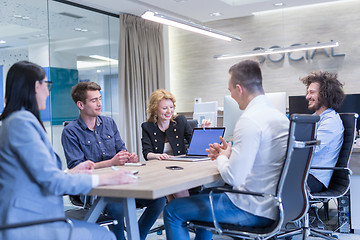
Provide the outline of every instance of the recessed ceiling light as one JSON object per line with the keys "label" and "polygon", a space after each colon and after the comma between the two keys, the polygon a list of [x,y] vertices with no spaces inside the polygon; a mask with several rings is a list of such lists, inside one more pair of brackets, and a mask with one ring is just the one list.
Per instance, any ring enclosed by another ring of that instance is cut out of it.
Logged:
{"label": "recessed ceiling light", "polygon": [[90,30],[86,29],[79,28],[78,27],[73,29],[76,31],[84,32],[88,32]]}
{"label": "recessed ceiling light", "polygon": [[214,12],[209,14],[211,15],[209,16],[218,17],[222,15],[220,12]]}
{"label": "recessed ceiling light", "polygon": [[28,16],[24,16],[16,14],[14,14],[13,17],[16,18],[24,20],[30,20],[30,17]]}
{"label": "recessed ceiling light", "polygon": [[0,40],[0,44],[5,44],[7,42],[4,40]]}
{"label": "recessed ceiling light", "polygon": [[284,6],[284,3],[283,2],[280,2],[272,4],[277,7]]}

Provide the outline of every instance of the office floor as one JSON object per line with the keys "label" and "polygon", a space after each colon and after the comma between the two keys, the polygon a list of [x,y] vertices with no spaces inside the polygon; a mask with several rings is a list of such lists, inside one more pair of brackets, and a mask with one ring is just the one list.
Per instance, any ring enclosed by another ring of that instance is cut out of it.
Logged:
{"label": "office floor", "polygon": [[[360,234],[348,233],[350,234],[344,233],[340,233],[336,232],[336,237],[337,235],[339,240],[359,240],[360,238]],[[329,226],[334,228],[337,223],[337,213],[335,209],[334,210],[335,206],[329,206],[333,208],[334,209],[331,209],[330,213],[330,217]],[[157,235],[157,233],[155,233],[149,234],[146,240],[166,240],[165,231],[162,231],[162,235]],[[218,240],[222,239],[227,240],[233,239],[233,238],[225,236],[214,235],[212,240]],[[163,223],[162,217],[161,219],[160,217],[154,225],[154,227],[161,226]],[[298,236],[294,236],[292,240],[302,240],[302,236],[300,235],[296,235]],[[310,240],[317,240],[322,238],[312,237],[307,238]],[[194,239],[195,235],[192,233],[190,233],[190,239]],[[140,216],[142,212],[140,209],[138,212],[138,216]]]}
{"label": "office floor", "polygon": [[[359,240],[360,238],[360,233],[339,233],[337,231],[335,235],[337,235],[339,240]],[[336,225],[337,212],[335,208],[330,206],[330,217],[329,226],[332,227]],[[163,230],[161,235],[156,234],[158,233],[153,233],[148,235],[147,240],[166,240],[165,231]],[[73,207],[69,201],[67,197],[64,197],[64,206],[65,210]],[[214,235],[213,240],[218,240],[222,239],[227,240],[233,239],[229,237]],[[154,227],[160,226],[163,224],[163,220],[161,217],[155,222]],[[293,237],[293,240],[300,240],[303,238],[299,235]],[[138,217],[141,216],[143,210],[138,210],[137,213]],[[312,240],[317,240],[321,238],[314,237],[310,237],[307,239]],[[190,238],[194,240],[194,234],[190,232]]]}

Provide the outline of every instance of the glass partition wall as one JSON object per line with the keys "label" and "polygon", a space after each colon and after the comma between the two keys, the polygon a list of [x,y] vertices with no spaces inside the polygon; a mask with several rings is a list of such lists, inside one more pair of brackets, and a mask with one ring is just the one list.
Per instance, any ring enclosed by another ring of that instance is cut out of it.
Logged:
{"label": "glass partition wall", "polygon": [[61,136],[64,121],[70,121],[78,117],[79,112],[70,95],[71,87],[81,81],[92,81],[98,83],[102,89],[101,93],[103,101],[102,114],[113,117],[118,125],[118,54],[119,32],[119,21],[118,16],[111,15],[75,5],[67,5],[61,1],[45,0],[2,0],[0,11],[0,37],[0,111],[1,113],[4,105],[3,100],[6,74],[10,66],[17,61],[24,60],[32,61],[44,67],[49,79],[54,82],[53,89],[48,100],[47,109],[40,113],[55,149],[63,161],[65,160],[61,143]]}

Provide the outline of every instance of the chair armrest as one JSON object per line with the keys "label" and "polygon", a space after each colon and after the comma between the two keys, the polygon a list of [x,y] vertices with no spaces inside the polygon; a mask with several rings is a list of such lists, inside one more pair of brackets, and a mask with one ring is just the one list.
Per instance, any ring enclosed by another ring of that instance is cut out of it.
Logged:
{"label": "chair armrest", "polygon": [[273,195],[269,194],[254,192],[238,190],[230,189],[232,188],[220,187],[213,187],[209,194],[209,198],[211,209],[211,211],[213,219],[213,223],[216,230],[219,234],[222,234],[223,231],[216,219],[214,208],[213,195],[213,193],[218,193],[229,192],[239,194],[253,195],[254,196],[265,197],[266,195],[274,197]]}
{"label": "chair armrest", "polygon": [[65,218],[55,218],[53,219],[39,220],[26,222],[16,223],[10,224],[0,225],[0,230],[5,230],[17,228],[26,227],[36,225],[38,225],[50,223],[64,221],[62,222],[70,223],[68,222],[69,221],[71,221]]}
{"label": "chair armrest", "polygon": [[328,167],[312,166],[314,167],[310,167],[310,169],[321,170],[345,170],[349,172],[351,175],[352,173],[351,169],[347,168],[349,167]]}
{"label": "chair armrest", "polygon": [[320,145],[321,141],[319,140],[312,140],[310,141],[294,141],[294,148],[306,148],[313,147],[319,145]]}
{"label": "chair armrest", "polygon": [[262,193],[254,192],[239,190],[235,190],[230,188],[222,187],[217,187],[213,188],[210,192],[211,194],[211,192],[218,193],[227,192],[240,194],[251,195],[263,197],[267,194]]}

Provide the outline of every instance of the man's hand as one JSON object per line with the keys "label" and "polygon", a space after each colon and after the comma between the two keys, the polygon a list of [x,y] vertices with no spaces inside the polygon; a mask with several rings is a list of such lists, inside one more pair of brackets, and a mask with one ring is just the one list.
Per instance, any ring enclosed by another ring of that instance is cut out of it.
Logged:
{"label": "man's hand", "polygon": [[232,145],[231,142],[227,143],[222,137],[220,137],[221,143],[221,145],[217,143],[211,144],[209,144],[209,149],[207,149],[205,150],[209,153],[208,156],[209,156],[211,160],[215,160],[219,155],[224,155],[228,157],[229,158],[231,154],[231,149]]}
{"label": "man's hand", "polygon": [[220,150],[219,155],[224,155],[228,158],[230,158],[230,157],[232,150],[232,144],[231,142],[227,143],[221,136],[220,138],[221,142],[222,142]]}
{"label": "man's hand", "polygon": [[138,161],[138,157],[136,153],[129,153],[129,157],[127,162],[132,163],[137,163]]}
{"label": "man's hand", "polygon": [[127,162],[128,162],[129,159],[131,154],[129,153],[125,150],[118,152],[111,160],[111,165],[114,166],[123,165]]}
{"label": "man's hand", "polygon": [[93,170],[95,166],[95,163],[89,160],[82,162],[73,168],[68,170],[68,172],[72,174],[83,173],[88,174],[92,174]]}

